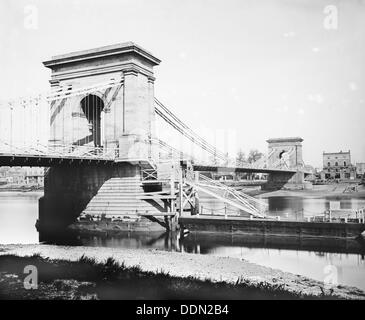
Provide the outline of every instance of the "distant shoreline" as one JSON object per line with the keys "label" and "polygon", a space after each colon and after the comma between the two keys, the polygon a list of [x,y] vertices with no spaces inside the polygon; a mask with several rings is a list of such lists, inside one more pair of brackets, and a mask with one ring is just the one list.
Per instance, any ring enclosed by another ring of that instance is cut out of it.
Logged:
{"label": "distant shoreline", "polygon": [[1,186],[0,188],[0,192],[25,192],[23,193],[30,192],[44,192],[44,187],[28,186]]}
{"label": "distant shoreline", "polygon": [[309,190],[283,190],[267,191],[259,190],[261,191],[245,192],[253,196],[260,198],[285,197],[290,197],[315,198],[339,198],[365,199],[365,186],[359,186],[358,191],[356,192],[343,192],[348,184],[339,184],[325,185],[316,185],[313,189]]}

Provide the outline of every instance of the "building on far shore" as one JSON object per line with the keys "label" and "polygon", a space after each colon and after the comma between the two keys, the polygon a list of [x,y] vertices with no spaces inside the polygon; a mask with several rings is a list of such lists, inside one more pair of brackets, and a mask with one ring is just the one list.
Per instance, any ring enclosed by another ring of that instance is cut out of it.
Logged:
{"label": "building on far shore", "polygon": [[25,181],[27,185],[31,184],[32,185],[43,185],[44,183],[44,168],[38,167],[27,167],[26,170]]}
{"label": "building on far shore", "polygon": [[356,178],[356,167],[351,164],[351,155],[350,151],[345,152],[342,151],[338,152],[333,152],[329,153],[327,152],[323,152],[323,169],[321,173],[321,179],[327,180],[329,179],[348,180],[352,180]]}
{"label": "building on far shore", "polygon": [[[6,184],[13,184],[21,185],[25,183],[25,169],[20,167],[1,167],[0,170],[0,179],[1,177],[3,182],[5,182],[6,180]],[[5,183],[1,183],[4,184],[5,184]]]}
{"label": "building on far shore", "polygon": [[365,162],[361,163],[356,163],[356,170],[357,178],[362,179],[360,178],[364,177],[365,173]]}
{"label": "building on far shore", "polygon": [[0,185],[4,185],[6,184],[22,186],[23,185],[33,185],[42,186],[44,183],[44,168],[36,167],[31,168],[29,167],[0,167]]}

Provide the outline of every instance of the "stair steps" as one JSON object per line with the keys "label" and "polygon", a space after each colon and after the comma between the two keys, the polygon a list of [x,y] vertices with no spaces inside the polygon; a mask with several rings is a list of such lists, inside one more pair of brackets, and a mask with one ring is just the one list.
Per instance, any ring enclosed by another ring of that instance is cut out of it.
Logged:
{"label": "stair steps", "polygon": [[[111,178],[105,182],[83,211],[84,214],[97,215],[104,214],[108,216],[115,216],[119,215],[128,216],[132,216],[141,215],[142,213],[159,215],[163,212],[147,201],[137,198],[145,195],[145,193],[141,182],[140,177],[129,177],[125,178],[121,177],[122,178]],[[164,208],[164,204],[161,200],[157,200],[158,205]]]}

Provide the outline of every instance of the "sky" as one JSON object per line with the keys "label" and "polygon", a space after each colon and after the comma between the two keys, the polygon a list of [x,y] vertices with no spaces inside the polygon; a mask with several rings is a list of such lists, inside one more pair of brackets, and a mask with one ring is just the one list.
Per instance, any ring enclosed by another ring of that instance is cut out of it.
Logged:
{"label": "sky", "polygon": [[365,162],[365,1],[355,0],[162,0],[15,0],[0,0],[0,99],[4,100],[26,94],[31,94],[49,89],[50,71],[40,63],[55,55],[133,40],[163,61],[155,69],[155,96],[200,134],[207,134],[210,142],[223,133],[226,140],[232,141],[235,149],[241,149],[247,153],[254,148],[266,152],[268,138],[299,136],[303,138],[303,154],[305,163],[320,167],[322,163],[322,153],[351,150],[352,162]]}

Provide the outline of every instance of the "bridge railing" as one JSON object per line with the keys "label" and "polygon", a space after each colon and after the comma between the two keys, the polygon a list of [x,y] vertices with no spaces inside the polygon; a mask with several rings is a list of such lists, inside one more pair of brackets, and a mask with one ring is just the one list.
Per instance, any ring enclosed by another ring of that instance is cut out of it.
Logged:
{"label": "bridge railing", "polygon": [[0,154],[8,154],[14,156],[37,156],[42,157],[73,158],[90,159],[109,160],[113,160],[117,158],[119,152],[118,148],[111,148],[99,147],[83,145],[84,146],[76,145],[70,145],[58,144],[46,145],[39,143],[27,145],[22,145],[10,144],[4,141],[0,141]]}

